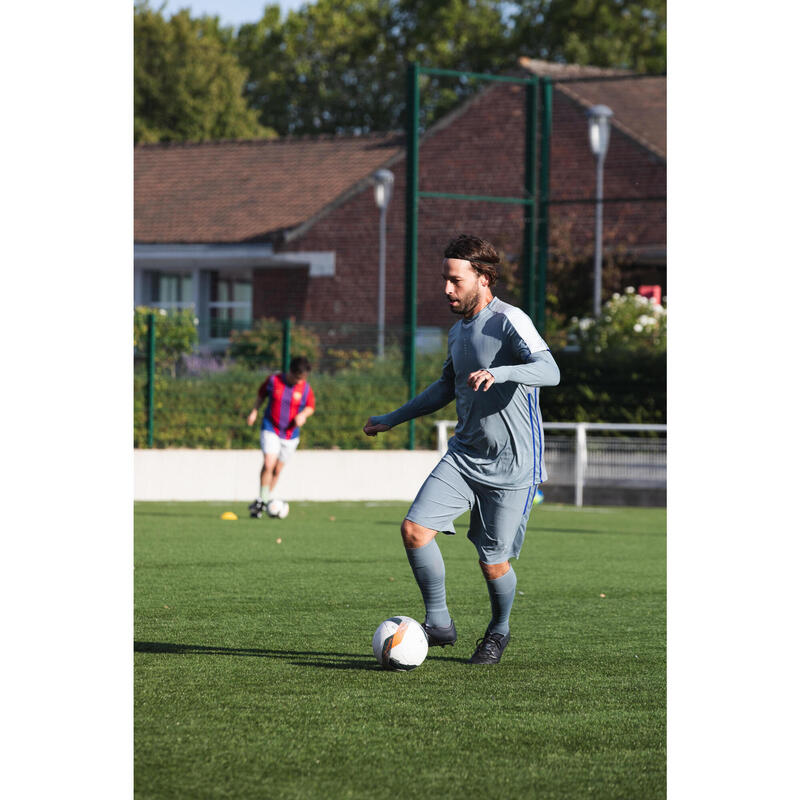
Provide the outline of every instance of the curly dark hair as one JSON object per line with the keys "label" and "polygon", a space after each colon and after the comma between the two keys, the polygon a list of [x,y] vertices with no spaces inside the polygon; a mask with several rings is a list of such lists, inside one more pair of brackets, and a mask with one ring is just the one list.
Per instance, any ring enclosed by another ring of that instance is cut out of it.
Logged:
{"label": "curly dark hair", "polygon": [[497,280],[501,259],[493,245],[482,238],[466,234],[461,234],[449,242],[443,254],[445,258],[459,259],[469,261],[478,274],[487,275],[489,286],[493,286]]}

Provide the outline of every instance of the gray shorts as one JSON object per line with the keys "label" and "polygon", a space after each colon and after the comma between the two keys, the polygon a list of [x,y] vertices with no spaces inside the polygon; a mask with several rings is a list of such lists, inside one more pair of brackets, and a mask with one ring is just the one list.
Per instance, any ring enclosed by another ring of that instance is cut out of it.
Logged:
{"label": "gray shorts", "polygon": [[481,561],[486,564],[500,564],[512,557],[518,558],[524,540],[527,522],[533,503],[534,487],[523,489],[502,489],[488,486],[469,480],[448,462],[440,461],[421,487],[406,516],[410,521],[427,528],[449,534],[455,533],[453,521],[467,510],[471,511],[468,537],[476,547]]}

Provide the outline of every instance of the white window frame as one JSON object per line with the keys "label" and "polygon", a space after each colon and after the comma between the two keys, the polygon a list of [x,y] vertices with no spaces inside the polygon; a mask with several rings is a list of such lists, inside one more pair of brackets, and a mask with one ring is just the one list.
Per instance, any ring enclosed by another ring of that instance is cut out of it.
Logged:
{"label": "white window frame", "polygon": [[[218,347],[228,339],[212,338],[208,335],[210,323],[209,310],[214,307],[223,308],[217,303],[233,303],[242,301],[208,301],[208,272],[240,271],[244,269],[262,269],[291,267],[308,268],[310,278],[335,276],[335,251],[312,251],[276,253],[270,243],[250,244],[156,244],[134,243],[134,305],[143,305],[145,301],[143,271],[176,272],[190,271],[192,275],[194,300],[184,307],[193,308],[199,320],[200,346]],[[166,303],[158,306],[167,308]]]}

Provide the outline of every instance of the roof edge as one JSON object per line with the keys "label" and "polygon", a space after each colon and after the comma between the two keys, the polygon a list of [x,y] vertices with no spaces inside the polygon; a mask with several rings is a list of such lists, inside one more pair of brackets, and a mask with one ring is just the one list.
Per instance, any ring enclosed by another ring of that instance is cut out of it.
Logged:
{"label": "roof edge", "polygon": [[617,68],[607,68],[588,65],[569,64],[549,61],[520,56],[517,63],[526,71],[542,77],[563,78],[616,77],[632,75],[637,74],[630,70]]}
{"label": "roof edge", "polygon": [[[283,243],[290,243],[306,234],[319,222],[339,207],[372,185],[371,177],[375,170],[373,172],[354,183],[304,222],[292,229],[285,229],[282,234]],[[405,147],[380,165],[375,169],[388,168],[406,157]]]}
{"label": "roof edge", "polygon": [[[612,78],[616,77],[665,79],[664,75],[636,73],[630,70],[568,64],[560,64],[543,60],[520,57],[517,62],[526,70],[540,76],[553,78],[557,90],[568,97],[580,107],[588,110],[592,105],[569,85],[573,82],[578,83],[582,79]],[[659,146],[655,144],[623,123],[617,117],[612,117],[610,121],[613,127],[635,142],[661,161],[666,164],[666,152]],[[561,82],[559,78],[566,79]]]}
{"label": "roof edge", "polygon": [[351,134],[308,134],[297,136],[290,135],[283,137],[247,139],[228,139],[158,142],[134,144],[134,150],[155,149],[184,149],[225,145],[256,146],[276,146],[282,144],[287,144],[304,142],[370,140],[384,140],[404,136],[403,131],[375,131],[357,135]]}

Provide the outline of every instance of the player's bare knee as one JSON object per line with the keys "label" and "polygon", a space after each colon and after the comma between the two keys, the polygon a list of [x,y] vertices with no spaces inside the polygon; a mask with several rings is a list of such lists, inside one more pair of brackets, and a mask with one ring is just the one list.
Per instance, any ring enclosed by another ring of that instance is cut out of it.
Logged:
{"label": "player's bare knee", "polygon": [[503,576],[510,570],[510,563],[506,561],[499,564],[487,564],[479,560],[479,565],[484,575],[487,580],[494,580]]}
{"label": "player's bare knee", "polygon": [[401,525],[401,535],[406,549],[413,549],[421,547],[430,542],[437,533],[415,523],[408,519],[405,519]]}
{"label": "player's bare knee", "polygon": [[415,539],[414,528],[416,526],[407,519],[404,519],[400,527],[401,537],[406,548],[412,548],[418,546],[413,543]]}

